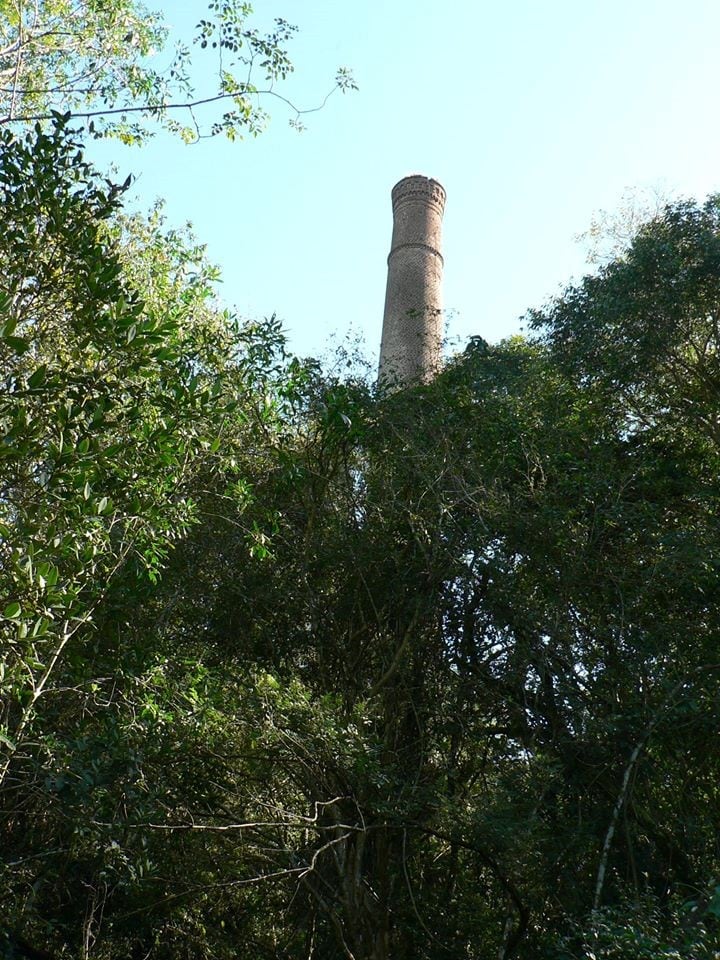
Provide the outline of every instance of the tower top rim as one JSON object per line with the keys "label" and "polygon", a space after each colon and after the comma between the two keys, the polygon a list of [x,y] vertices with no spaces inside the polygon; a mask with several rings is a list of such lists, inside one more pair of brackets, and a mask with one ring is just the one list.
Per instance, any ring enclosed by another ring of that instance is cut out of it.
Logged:
{"label": "tower top rim", "polygon": [[434,202],[444,209],[446,198],[446,191],[440,182],[432,178],[418,174],[412,174],[398,181],[393,188],[391,193],[393,209],[403,200],[418,200]]}

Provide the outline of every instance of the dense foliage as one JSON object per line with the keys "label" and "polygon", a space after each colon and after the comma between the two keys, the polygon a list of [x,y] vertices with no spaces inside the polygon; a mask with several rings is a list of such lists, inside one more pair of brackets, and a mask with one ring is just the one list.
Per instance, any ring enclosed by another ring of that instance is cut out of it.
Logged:
{"label": "dense foliage", "polygon": [[641,230],[627,253],[532,317],[536,334],[490,347],[478,338],[431,384],[387,395],[287,357],[275,323],[241,326],[212,299],[213,273],[190,238],[164,229],[160,216],[123,218],[120,190],[96,177],[63,127],[22,140],[4,138],[0,181],[7,229],[2,233],[0,519],[3,667],[0,942],[7,957],[159,958],[536,958],[567,960],[716,957],[720,947],[718,867],[720,680],[718,370],[720,291],[720,203],[676,205]]}

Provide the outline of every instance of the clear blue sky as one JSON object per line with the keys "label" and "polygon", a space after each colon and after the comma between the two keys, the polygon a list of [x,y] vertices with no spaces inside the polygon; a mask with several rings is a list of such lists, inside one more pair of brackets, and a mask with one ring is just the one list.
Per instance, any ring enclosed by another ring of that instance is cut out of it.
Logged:
{"label": "clear blue sky", "polygon": [[[585,270],[583,250],[574,240],[600,208],[616,209],[626,187],[654,187],[683,196],[702,196],[720,189],[720,4],[715,0],[413,0],[369,0],[352,4],[331,0],[255,0],[260,22],[282,15],[301,30],[291,48],[297,71],[285,90],[298,104],[313,105],[328,91],[337,65],[350,66],[360,87],[358,93],[333,97],[322,112],[309,116],[304,134],[290,130],[282,105],[268,103],[274,119],[261,138],[232,144],[218,138],[188,147],[162,136],[140,151],[113,146],[111,152],[122,173],[135,172],[137,201],[145,206],[163,196],[173,225],[189,220],[224,274],[223,298],[249,317],[277,314],[285,322],[294,351],[321,355],[333,333],[360,332],[372,353],[379,344],[391,221],[389,190],[405,174],[419,171],[443,182],[448,195],[444,228],[445,300],[451,336],[481,335],[492,341],[519,330],[523,311],[542,303]],[[203,15],[204,0],[149,1],[182,33]]]}

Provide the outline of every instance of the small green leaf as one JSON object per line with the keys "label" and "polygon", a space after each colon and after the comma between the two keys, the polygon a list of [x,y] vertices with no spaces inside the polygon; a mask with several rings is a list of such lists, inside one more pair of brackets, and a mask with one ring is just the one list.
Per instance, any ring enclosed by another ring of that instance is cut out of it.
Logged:
{"label": "small green leaf", "polygon": [[8,336],[4,338],[6,343],[14,349],[16,353],[21,354],[25,352],[30,347],[29,341],[23,338],[14,336]]}
{"label": "small green leaf", "polygon": [[47,365],[43,364],[35,370],[28,380],[28,384],[29,388],[34,389],[40,386],[45,381],[47,373]]}
{"label": "small green leaf", "polygon": [[3,617],[7,619],[17,619],[21,616],[22,608],[20,602],[12,602],[8,604],[3,612]]}
{"label": "small green leaf", "polygon": [[171,348],[164,347],[154,352],[153,356],[160,361],[170,360],[174,360],[177,356],[177,352]]}

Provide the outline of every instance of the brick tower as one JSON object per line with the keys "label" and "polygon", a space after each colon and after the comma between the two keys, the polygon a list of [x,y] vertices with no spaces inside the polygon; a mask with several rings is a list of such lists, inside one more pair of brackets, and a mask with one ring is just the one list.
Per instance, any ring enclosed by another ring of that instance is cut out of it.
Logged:
{"label": "brick tower", "polygon": [[443,265],[441,251],[441,228],[446,196],[444,189],[437,181],[420,175],[403,178],[392,190],[393,228],[391,249],[388,259],[388,272],[378,379],[388,385],[396,384],[400,386],[431,380],[440,367],[443,326],[441,288]]}

